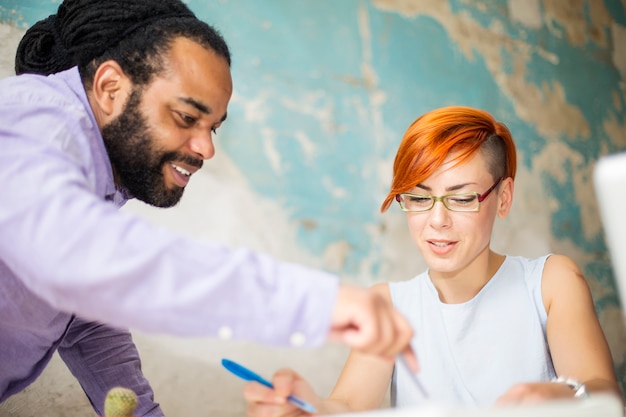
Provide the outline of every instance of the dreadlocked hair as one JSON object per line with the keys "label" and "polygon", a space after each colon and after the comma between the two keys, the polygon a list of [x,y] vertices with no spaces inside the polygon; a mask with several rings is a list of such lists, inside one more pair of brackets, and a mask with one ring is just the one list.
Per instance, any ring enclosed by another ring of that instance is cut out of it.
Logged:
{"label": "dreadlocked hair", "polygon": [[175,38],[185,37],[215,52],[230,64],[231,60],[228,46],[217,30],[196,18],[193,12],[179,0],[65,0],[59,7],[56,14],[38,22],[26,32],[18,47],[15,62],[15,74],[30,73],[48,75],[78,66],[84,85],[89,86],[98,66],[109,59],[115,60],[134,83],[140,85],[148,83],[153,76],[163,70],[163,56]]}

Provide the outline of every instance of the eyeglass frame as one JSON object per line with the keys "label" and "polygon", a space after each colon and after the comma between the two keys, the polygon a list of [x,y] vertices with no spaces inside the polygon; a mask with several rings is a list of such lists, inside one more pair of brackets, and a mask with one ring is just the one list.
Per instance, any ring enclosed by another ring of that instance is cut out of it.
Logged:
{"label": "eyeglass frame", "polygon": [[[396,194],[395,199],[399,204],[402,211],[407,212],[421,213],[431,211],[437,202],[441,202],[446,209],[453,212],[478,212],[480,209],[480,205],[502,181],[506,177],[502,176],[487,190],[481,194],[477,192],[453,194],[449,194],[441,196],[437,196],[421,194],[407,193],[400,193]],[[445,199],[449,197],[460,196],[468,196],[473,195],[477,197],[478,205],[476,209],[468,210],[458,210],[452,209],[446,204]],[[410,210],[406,209],[401,201],[401,195],[406,195],[418,197],[425,197],[431,199],[432,204],[428,209],[422,210]]]}

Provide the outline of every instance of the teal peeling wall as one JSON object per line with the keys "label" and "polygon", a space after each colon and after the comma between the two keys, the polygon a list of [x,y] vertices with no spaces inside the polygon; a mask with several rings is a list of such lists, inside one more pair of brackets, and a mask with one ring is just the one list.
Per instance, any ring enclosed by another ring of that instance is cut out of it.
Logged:
{"label": "teal peeling wall", "polygon": [[[438,106],[461,104],[487,109],[511,128],[520,151],[520,169],[539,180],[537,189],[517,183],[518,198],[550,217],[545,243],[552,251],[567,254],[576,260],[590,281],[600,318],[608,335],[621,380],[626,383],[624,330],[614,283],[591,183],[592,167],[600,155],[626,150],[625,62],[626,24],[625,1],[616,0],[582,0],[563,2],[531,0],[456,1],[366,0],[272,0],[191,0],[187,2],[199,17],[219,28],[232,48],[235,92],[229,111],[229,119],[215,139],[249,181],[254,191],[283,205],[296,229],[297,244],[320,259],[332,244],[343,242],[349,247],[340,265],[328,268],[349,276],[402,279],[410,277],[379,276],[386,259],[383,244],[390,218],[400,214],[392,210],[383,216],[377,211],[389,185],[393,155],[405,129],[418,115]],[[31,0],[0,0],[0,22],[9,22],[23,28],[55,11],[59,1]],[[530,223],[536,213],[528,212],[522,215]],[[255,201],[240,202],[254,210]]]}

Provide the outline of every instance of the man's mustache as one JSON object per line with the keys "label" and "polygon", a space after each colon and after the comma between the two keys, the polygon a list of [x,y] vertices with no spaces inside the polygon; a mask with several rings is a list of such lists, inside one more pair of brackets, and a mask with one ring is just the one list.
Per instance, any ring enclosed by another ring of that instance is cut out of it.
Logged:
{"label": "man's mustache", "polygon": [[203,164],[203,160],[186,155],[175,152],[171,152],[164,155],[162,159],[162,163],[174,163],[178,162],[182,163],[199,168],[202,168]]}

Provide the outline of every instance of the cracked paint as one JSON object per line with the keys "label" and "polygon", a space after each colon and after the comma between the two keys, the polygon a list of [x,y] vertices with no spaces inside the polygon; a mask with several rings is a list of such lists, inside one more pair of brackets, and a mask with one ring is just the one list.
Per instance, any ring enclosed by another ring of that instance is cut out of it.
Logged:
{"label": "cracked paint", "polygon": [[[220,1],[188,0],[190,7],[221,30],[233,50],[234,92],[227,121],[216,136],[217,157],[202,168],[215,182],[205,179],[181,209],[186,220],[199,218],[195,223],[175,225],[186,232],[202,233],[235,245],[242,244],[330,270],[365,285],[378,280],[400,280],[410,278],[425,267],[408,234],[404,216],[393,206],[385,215],[378,212],[391,180],[393,157],[404,130],[419,114],[442,105],[463,104],[485,108],[509,125],[520,148],[515,203],[507,221],[496,223],[493,244],[500,251],[534,257],[547,252],[566,253],[580,265],[588,278],[619,369],[626,370],[624,328],[615,322],[620,313],[591,183],[592,167],[599,156],[626,149],[626,16],[626,0],[491,0],[345,0],[333,3],[332,14],[322,1],[287,2],[243,0]],[[48,0],[32,1],[40,8],[8,6],[0,0],[0,20],[15,22],[21,27],[52,11]],[[0,25],[0,50],[16,48],[14,29]],[[9,76],[13,56],[0,53],[0,71]],[[232,206],[232,202],[255,201],[254,210]],[[626,375],[619,376],[626,387]]]}

